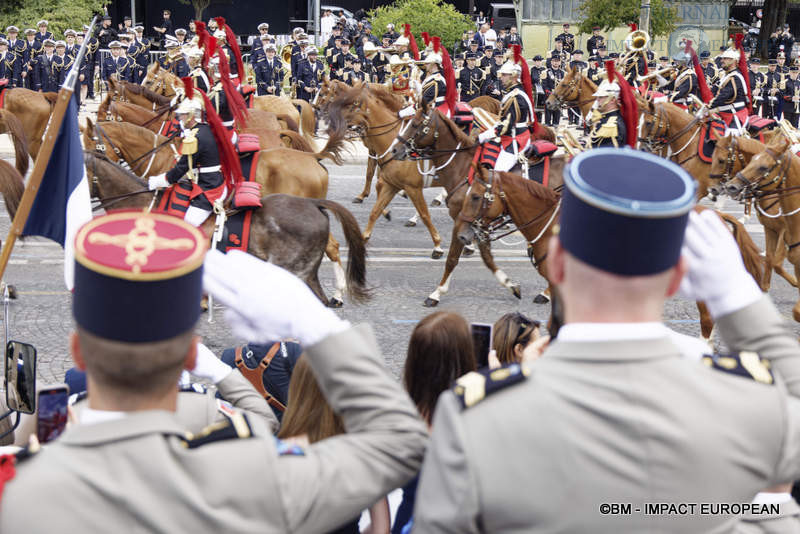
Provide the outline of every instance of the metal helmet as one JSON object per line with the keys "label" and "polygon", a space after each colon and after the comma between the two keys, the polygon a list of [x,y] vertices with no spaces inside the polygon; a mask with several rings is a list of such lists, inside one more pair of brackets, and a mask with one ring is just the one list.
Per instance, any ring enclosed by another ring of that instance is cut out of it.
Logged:
{"label": "metal helmet", "polygon": [[612,96],[619,97],[620,92],[620,88],[619,84],[615,81],[610,82],[606,80],[604,80],[593,95],[595,97],[603,97]]}
{"label": "metal helmet", "polygon": [[422,64],[422,65],[434,63],[441,66],[442,64],[442,56],[438,53],[430,51],[426,54],[424,58],[416,62],[418,64]]}
{"label": "metal helmet", "polygon": [[688,65],[691,60],[691,55],[683,51],[678,51],[673,55],[672,59],[674,63],[678,66],[684,67]]}
{"label": "metal helmet", "polygon": [[187,98],[183,98],[177,107],[175,113],[178,114],[195,114],[203,112],[203,103],[201,99],[197,97],[191,99]]}
{"label": "metal helmet", "polygon": [[409,39],[404,36],[401,36],[395,40],[394,45],[397,46],[409,46]]}
{"label": "metal helmet", "polygon": [[505,62],[497,72],[498,75],[507,74],[517,76],[521,74],[521,67],[512,61],[509,60]]}
{"label": "metal helmet", "polygon": [[728,48],[718,57],[722,58],[733,59],[738,61],[740,57],[740,51],[736,49],[732,48]]}

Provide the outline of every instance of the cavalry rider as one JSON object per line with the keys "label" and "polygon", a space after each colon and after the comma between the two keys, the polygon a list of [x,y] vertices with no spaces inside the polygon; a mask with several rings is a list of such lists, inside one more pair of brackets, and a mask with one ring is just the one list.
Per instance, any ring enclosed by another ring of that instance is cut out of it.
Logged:
{"label": "cavalry rider", "polygon": [[670,102],[686,110],[691,103],[690,95],[695,95],[699,100],[700,96],[698,82],[694,69],[689,67],[691,60],[691,56],[683,51],[679,51],[673,57],[673,61],[679,72],[674,82],[674,89],[670,95]]}
{"label": "cavalry rider", "polygon": [[[209,61],[208,68],[208,72],[211,82],[211,88],[208,96],[223,124],[228,130],[233,132],[232,135],[236,135],[234,129],[234,119],[233,114],[229,106],[226,94],[221,80],[222,74],[219,67],[219,56],[214,56]],[[235,144],[235,137],[233,141]]]}
{"label": "cavalry rider", "polygon": [[592,112],[592,129],[589,140],[592,148],[609,147],[620,147],[625,146],[627,137],[627,129],[621,113],[619,104],[620,94],[620,85],[615,81],[604,80],[593,95],[596,99]]}
{"label": "cavalry rider", "polygon": [[392,90],[393,94],[401,96],[407,99],[411,96],[410,82],[411,74],[409,65],[411,61],[401,58],[395,54],[390,57],[389,62],[390,74],[386,81]]}
{"label": "cavalry rider", "polygon": [[727,133],[739,134],[743,125],[748,120],[748,92],[744,78],[738,67],[740,51],[734,48],[730,48],[721,54],[722,67],[725,73],[721,80],[715,97],[709,105],[709,110],[718,113],[720,117],[728,127]]}
{"label": "cavalry rider", "polygon": [[195,87],[207,93],[211,86],[208,75],[202,66],[203,50],[196,47],[191,47],[186,54],[188,66],[192,69],[189,74],[193,81]]}
{"label": "cavalry rider", "polygon": [[533,107],[520,81],[521,66],[509,60],[497,71],[505,93],[501,101],[500,124],[482,133],[478,136],[479,143],[483,144],[480,162],[485,167],[499,171],[509,171],[518,163],[520,154],[525,154],[530,145],[529,123],[534,120],[532,114]]}
{"label": "cavalry rider", "polygon": [[183,130],[183,142],[181,150],[181,157],[172,169],[166,173],[149,177],[149,190],[169,187],[186,176],[197,186],[193,192],[190,204],[183,219],[195,226],[200,226],[212,212],[214,202],[220,198],[224,199],[227,193],[222,172],[219,150],[213,133],[210,127],[204,120],[203,102],[198,96],[194,98],[184,98],[179,104],[175,112]]}
{"label": "cavalry rider", "polygon": [[[450,111],[445,101],[447,87],[445,79],[441,72],[442,66],[442,58],[441,54],[431,51],[426,55],[424,59],[414,62],[420,65],[424,65],[426,76],[421,85],[420,96],[420,106],[423,110],[427,110],[429,105],[432,105],[441,111],[445,116],[450,117]],[[416,112],[415,106],[408,106],[398,111],[398,117],[403,118],[413,116]]]}

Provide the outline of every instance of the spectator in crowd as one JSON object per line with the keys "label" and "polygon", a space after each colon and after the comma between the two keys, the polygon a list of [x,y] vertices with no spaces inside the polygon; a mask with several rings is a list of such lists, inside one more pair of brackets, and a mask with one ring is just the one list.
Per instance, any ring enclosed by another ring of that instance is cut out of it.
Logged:
{"label": "spectator in crowd", "polygon": [[[455,392],[445,392],[438,402],[434,426],[419,485],[414,525],[423,532],[498,532],[523,529],[535,532],[731,531],[740,518],[733,511],[707,515],[698,510],[681,515],[602,515],[606,498],[644,508],[644,502],[695,502],[742,503],[766,487],[800,478],[800,346],[773,305],[746,270],[731,233],[714,211],[693,212],[696,182],[673,162],[636,151],[600,148],[576,156],[565,173],[559,233],[549,242],[548,273],[563,303],[565,323],[543,357],[534,364],[477,379],[459,380]],[[705,301],[726,346],[735,352],[706,358],[703,365],[683,357],[661,322],[665,301],[680,288],[687,299]],[[580,484],[575,484],[574,473],[581,473]]]}
{"label": "spectator in crowd", "polygon": [[166,9],[162,13],[163,20],[159,26],[153,26],[154,31],[163,39],[168,35],[173,35],[173,24],[171,20],[171,11]]}
{"label": "spectator in crowd", "polygon": [[333,28],[336,24],[336,19],[333,15],[331,9],[325,9],[323,15],[320,20],[320,29],[322,36],[322,42],[326,43],[332,34]]}
{"label": "spectator in crowd", "polygon": [[[82,420],[36,455],[32,449],[16,461],[14,478],[5,484],[0,511],[0,532],[40,532],[62,530],[65,523],[78,532],[106,532],[112,523],[115,530],[175,532],[238,532],[258,530],[280,532],[323,532],[345,522],[411,478],[419,470],[427,434],[410,399],[386,370],[369,327],[353,328],[323,305],[304,283],[287,271],[243,253],[206,251],[206,236],[181,220],[142,212],[122,212],[93,219],[78,232],[72,302],[77,331],[70,340],[76,366],[87,369],[88,405]],[[231,408],[227,424],[212,426],[192,437],[174,417],[177,395],[176,382],[183,368],[195,368],[197,361],[195,327],[204,290],[227,307],[226,316],[235,336],[262,343],[274,336],[296,338],[305,348],[307,360],[330,407],[341,419],[349,434],[326,439],[305,448],[277,441],[264,425]],[[101,235],[131,232],[143,227],[154,233],[154,239],[167,242],[181,236],[180,254],[162,247],[151,252],[146,276],[124,262],[125,249],[114,246],[86,246]],[[264,491],[265,484],[280,488],[279,492]],[[47,502],[47,513],[41,513],[41,503]]]}
{"label": "spectator in crowd", "polygon": [[[432,313],[424,318],[415,326],[409,342],[403,376],[403,384],[430,429],[432,425],[434,410],[440,394],[450,388],[456,379],[476,369],[472,337],[469,325],[463,317],[457,313],[441,311]],[[412,516],[418,479],[414,477],[403,489],[403,499],[398,510],[391,534],[400,534]]]}
{"label": "spectator in crowd", "polygon": [[[325,398],[306,358],[302,357],[296,362],[289,386],[289,396],[287,408],[278,437],[288,443],[292,443],[304,448],[332,437],[346,433],[342,420],[330,407]],[[388,502],[385,496],[369,508],[370,528],[366,532],[373,534],[388,534],[390,527],[390,516]],[[359,516],[347,523],[330,530],[329,534],[359,534]],[[337,491],[338,485],[335,481],[328,491]],[[341,485],[351,483],[347,480],[340,480]]]}
{"label": "spectator in crowd", "polygon": [[484,25],[487,24],[488,20],[483,11],[480,11],[478,15],[475,20],[476,28],[479,29]]}
{"label": "spectator in crowd", "polygon": [[188,31],[186,35],[186,39],[187,41],[191,41],[194,37],[196,34],[196,25],[194,20],[190,20],[188,24]]}
{"label": "spectator in crowd", "polygon": [[104,49],[108,49],[111,42],[117,40],[118,32],[111,26],[112,20],[110,16],[103,16],[102,25],[95,29],[95,36],[97,39],[99,44],[99,48]]}
{"label": "spectator in crowd", "polygon": [[495,48],[498,38],[496,32],[488,24],[484,24],[481,28],[482,39],[484,47]]}
{"label": "spectator in crowd", "polygon": [[[539,357],[549,342],[549,336],[541,336],[539,329],[539,321],[532,320],[518,312],[504,314],[493,326],[492,345],[495,361],[493,367],[526,361],[532,361]],[[492,365],[492,353],[490,353],[490,365]]]}

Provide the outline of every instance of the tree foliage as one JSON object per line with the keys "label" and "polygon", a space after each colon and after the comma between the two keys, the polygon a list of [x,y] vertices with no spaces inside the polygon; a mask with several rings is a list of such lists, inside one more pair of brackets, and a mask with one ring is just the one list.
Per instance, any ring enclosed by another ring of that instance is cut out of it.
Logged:
{"label": "tree foliage", "polygon": [[420,32],[427,32],[432,36],[439,36],[446,47],[451,47],[469,28],[474,28],[474,24],[468,15],[458,12],[454,6],[441,0],[396,0],[393,4],[376,8],[369,12],[369,18],[376,34],[381,35],[385,30],[387,23],[394,23],[397,31],[402,34],[404,22],[410,24],[413,33],[420,49],[424,48]]}
{"label": "tree foliage", "polygon": [[186,5],[192,5],[195,11],[195,15],[194,20],[203,20],[203,13],[210,4],[212,0],[179,0],[180,3]]}
{"label": "tree foliage", "polygon": [[36,23],[43,19],[48,21],[49,25],[48,30],[52,32],[56,38],[62,38],[63,32],[67,29],[81,30],[84,24],[90,24],[94,14],[103,14],[103,6],[108,0],[0,0],[0,25],[3,29],[12,24],[18,26],[22,32],[27,28],[36,28]]}
{"label": "tree foliage", "polygon": [[[578,8],[581,15],[580,32],[586,34],[591,34],[593,26],[600,26],[607,32],[615,28],[639,22],[641,0],[583,0]],[[661,36],[671,34],[675,29],[676,23],[680,22],[677,12],[677,7],[673,7],[662,0],[650,0],[650,28],[644,29],[652,36]]]}

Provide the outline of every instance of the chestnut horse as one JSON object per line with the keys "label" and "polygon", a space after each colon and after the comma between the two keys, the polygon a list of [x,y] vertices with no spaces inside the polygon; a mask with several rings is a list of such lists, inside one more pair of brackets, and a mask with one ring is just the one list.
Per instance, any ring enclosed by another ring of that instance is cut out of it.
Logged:
{"label": "chestnut horse", "polygon": [[[786,223],[780,216],[779,202],[775,199],[765,198],[757,198],[753,200],[757,204],[756,213],[758,218],[765,230],[765,244],[766,262],[764,274],[762,278],[761,289],[766,292],[770,288],[771,276],[773,271],[782,277],[793,286],[797,288],[797,279],[783,268],[783,263],[786,257],[786,243],[784,238],[786,230]],[[748,165],[753,156],[760,153],[765,149],[765,145],[756,140],[738,136],[725,136],[718,139],[713,155],[711,167],[710,178],[714,184],[709,191],[714,195],[721,195],[724,191],[724,184]]]}
{"label": "chestnut horse", "polygon": [[[516,227],[528,241],[529,255],[533,264],[541,275],[547,280],[546,256],[553,226],[557,223],[560,195],[537,183],[512,173],[496,172],[481,168],[476,171],[475,178],[467,190],[455,229],[461,242],[470,242],[476,237],[486,240],[492,238],[491,222],[499,220],[505,215],[509,216]],[[716,212],[729,226],[739,249],[746,268],[757,283],[762,284],[763,261],[759,250],[741,223],[728,214]],[[697,305],[700,315],[701,335],[707,342],[710,338],[713,328],[713,321],[704,304],[698,301]],[[700,211],[708,208],[697,206],[695,210]]]}
{"label": "chestnut horse", "polygon": [[587,117],[596,99],[593,96],[597,89],[597,85],[584,75],[580,69],[576,67],[572,67],[547,98],[545,104],[552,111],[560,110],[562,108],[578,108],[582,118]]}
{"label": "chestnut horse", "polygon": [[[23,88],[14,88],[5,90],[3,105],[3,110],[10,112],[20,121],[28,143],[27,150],[35,161],[38,154],[52,110],[59,94],[53,92],[45,93],[38,92]],[[20,137],[18,133],[13,133],[12,137]],[[21,165],[18,158],[17,166]],[[18,154],[22,153],[15,148]]]}
{"label": "chestnut horse", "polygon": [[[253,212],[247,252],[261,259],[283,267],[304,280],[321,301],[330,305],[336,305],[334,297],[328,301],[318,279],[318,269],[326,249],[330,232],[326,210],[334,214],[342,226],[349,249],[349,260],[347,268],[348,295],[356,302],[365,302],[370,295],[366,285],[366,252],[357,221],[350,212],[338,203],[323,199],[311,199],[282,194],[273,194],[261,198],[262,206]],[[84,156],[88,177],[92,181],[94,193],[103,207],[104,200],[115,209],[144,209],[149,205],[153,194],[147,190],[147,183],[104,157],[87,150]],[[213,218],[209,218],[203,226],[206,235],[212,235],[214,222]]]}
{"label": "chestnut horse", "polygon": [[[392,149],[392,156],[397,159],[405,159],[410,151],[417,153],[419,158],[429,159],[436,174],[443,183],[457,184],[454,188],[447,190],[449,195],[455,195],[453,199],[448,198],[447,202],[451,217],[456,221],[465,192],[470,164],[475,158],[479,145],[461,131],[455,123],[436,110],[428,115],[418,112],[404,132],[399,134]],[[444,273],[437,288],[428,298],[427,305],[436,306],[442,294],[448,291],[452,273],[458,263],[462,248],[466,245],[456,238],[456,230],[454,226]],[[484,243],[480,248],[485,263],[492,270],[499,282],[516,296],[521,297],[519,284],[514,282],[500,269],[494,263],[488,243]],[[553,189],[560,188],[563,182],[562,177],[564,167],[568,161],[565,156],[556,156],[549,159],[548,186]],[[534,303],[546,303],[550,299],[547,291],[535,296]],[[543,135],[548,135],[552,132],[546,129]]]}
{"label": "chestnut horse", "polygon": [[[748,200],[752,199],[757,200],[756,210],[763,204],[774,204],[777,213],[769,217],[779,217],[785,224],[785,239],[788,250],[787,260],[794,266],[796,280],[800,278],[800,159],[791,151],[792,144],[784,135],[775,135],[762,152],[755,154],[747,165],[743,169],[722,185],[726,194],[735,199]],[[800,322],[800,299],[793,308],[793,320]]]}
{"label": "chestnut horse", "polygon": [[28,139],[22,123],[12,112],[4,109],[0,109],[0,134],[7,133],[11,139],[15,150],[15,165],[18,172],[24,176],[27,172],[29,164]]}

